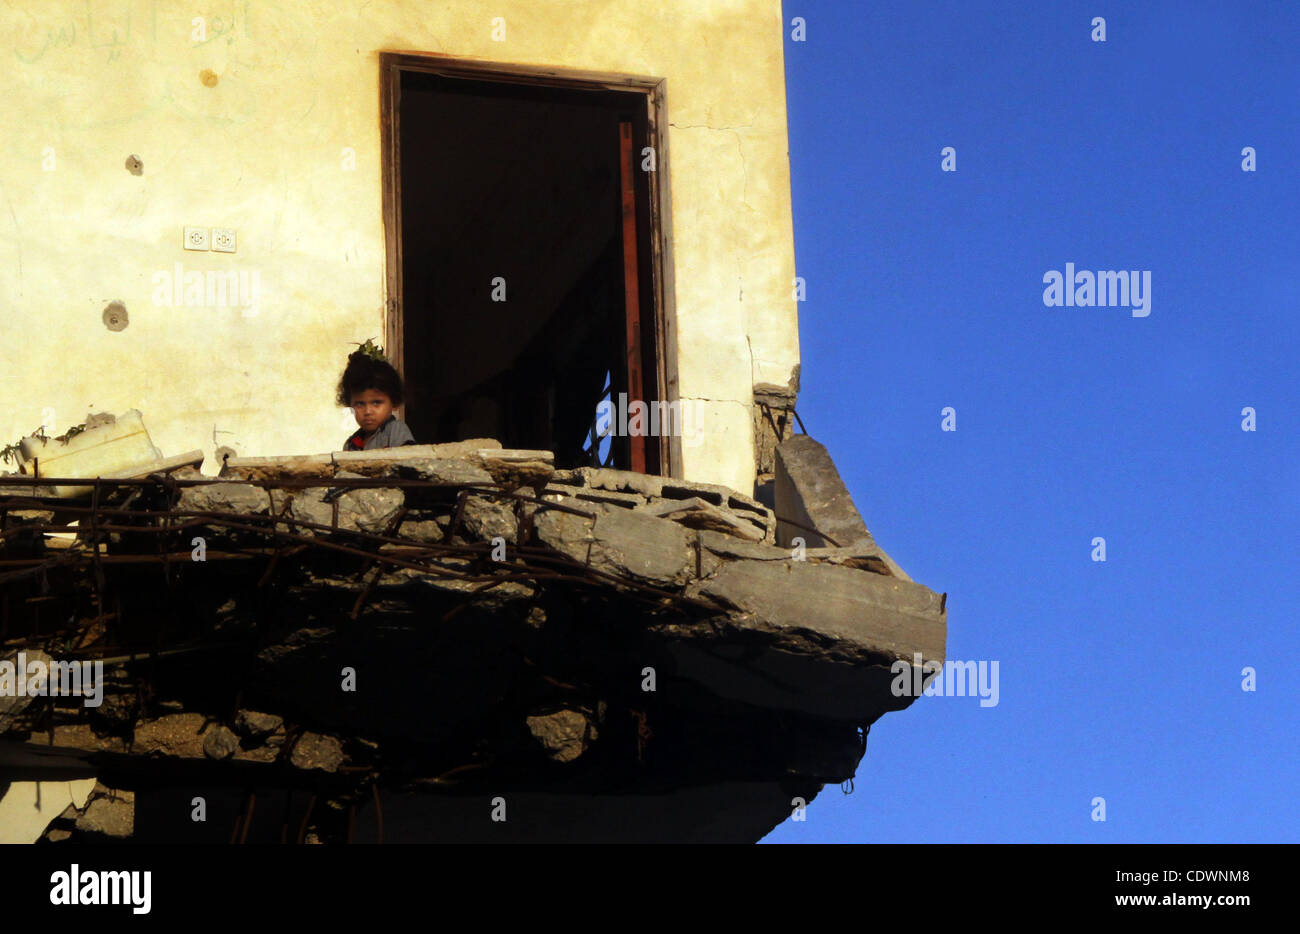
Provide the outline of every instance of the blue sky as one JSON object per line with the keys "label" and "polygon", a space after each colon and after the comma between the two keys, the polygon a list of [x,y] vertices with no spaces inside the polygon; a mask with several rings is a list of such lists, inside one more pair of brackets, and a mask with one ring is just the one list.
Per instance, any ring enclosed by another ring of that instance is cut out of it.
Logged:
{"label": "blue sky", "polygon": [[[851,796],[830,785],[799,823],[786,821],[766,841],[1247,842],[1300,840],[1295,794],[1300,787],[1300,572],[1300,406],[1297,280],[1300,264],[1300,4],[1289,2],[784,2],[786,68],[797,272],[808,284],[799,315],[803,374],[799,411],[811,435],[826,444],[876,539],[916,581],[948,594],[949,659],[999,661],[1000,703],[983,709],[976,697],[925,697],[876,723]],[[1043,274],[1069,263],[1081,270],[1151,270],[1150,316],[1138,319],[1125,307],[1046,307]],[[1106,17],[1106,42],[1090,41],[1092,17]],[[955,147],[957,172],[940,171],[942,147]],[[790,41],[792,17],[807,20],[807,41]],[[955,408],[957,431],[940,431],[943,407]],[[1243,667],[1257,669],[1257,691],[1241,690]],[[1242,172],[1244,146],[1256,149],[1257,172]],[[1090,559],[1095,536],[1106,538],[1106,562]],[[1090,819],[1095,796],[1106,798],[1106,822]],[[1257,431],[1242,431],[1243,407],[1256,409]]]}

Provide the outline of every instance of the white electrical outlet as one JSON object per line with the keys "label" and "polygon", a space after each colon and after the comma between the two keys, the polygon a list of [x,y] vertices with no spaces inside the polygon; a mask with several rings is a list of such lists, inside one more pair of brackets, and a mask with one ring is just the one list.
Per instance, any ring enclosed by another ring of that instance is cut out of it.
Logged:
{"label": "white electrical outlet", "polygon": [[236,252],[236,233],[234,229],[220,228],[211,228],[211,249],[217,252],[232,253]]}
{"label": "white electrical outlet", "polygon": [[183,245],[185,250],[200,251],[209,251],[209,233],[207,228],[197,227],[185,227]]}

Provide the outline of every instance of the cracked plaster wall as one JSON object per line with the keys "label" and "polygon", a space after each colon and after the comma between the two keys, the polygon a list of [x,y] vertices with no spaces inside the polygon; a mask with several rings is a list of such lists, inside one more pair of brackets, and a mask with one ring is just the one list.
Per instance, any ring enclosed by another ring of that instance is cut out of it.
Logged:
{"label": "cracked plaster wall", "polygon": [[[355,428],[349,413],[332,405],[332,391],[350,342],[383,335],[385,246],[380,201],[379,50],[427,51],[484,60],[666,77],[676,330],[676,396],[699,401],[703,440],[682,450],[683,476],[749,491],[754,481],[753,386],[789,384],[799,361],[780,0],[583,0],[579,2],[500,0],[488,12],[477,0],[332,2],[227,2],[207,11],[202,42],[196,39],[196,8],[163,0],[125,0],[107,7],[78,0],[27,0],[0,9],[0,79],[8,154],[0,163],[0,409],[0,439],[13,440],[44,422],[58,434],[93,411],[143,410],[155,443],[168,455],[203,446],[211,473],[217,444],[250,456],[332,450]],[[257,309],[157,305],[159,275],[170,276],[178,262],[185,272],[230,271],[258,276]],[[236,228],[236,254],[184,252],[180,237],[186,225]],[[103,309],[115,299],[125,304],[128,323],[111,331]],[[505,18],[505,41],[493,41],[493,16]]]}

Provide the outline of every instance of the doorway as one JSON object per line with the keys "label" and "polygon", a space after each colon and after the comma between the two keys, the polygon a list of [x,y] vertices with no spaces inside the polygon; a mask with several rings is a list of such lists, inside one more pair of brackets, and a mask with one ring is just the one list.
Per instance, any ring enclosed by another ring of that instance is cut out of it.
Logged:
{"label": "doorway", "polygon": [[597,466],[672,474],[673,438],[598,435],[610,420],[597,418],[601,402],[672,400],[667,354],[671,333],[665,308],[664,159],[657,132],[663,81],[458,62],[433,56],[383,55],[384,192],[389,294],[385,350],[407,385],[403,417],[422,444],[491,437],[506,447],[551,450],[558,468]]}

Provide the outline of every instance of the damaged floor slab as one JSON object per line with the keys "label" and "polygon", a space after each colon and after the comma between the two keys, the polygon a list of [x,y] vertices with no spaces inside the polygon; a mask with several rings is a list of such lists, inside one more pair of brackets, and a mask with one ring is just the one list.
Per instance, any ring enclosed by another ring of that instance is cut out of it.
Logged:
{"label": "damaged floor slab", "polygon": [[[727,487],[600,468],[555,470],[550,452],[510,450],[490,439],[350,453],[225,459],[218,478],[155,453],[154,467],[95,461],[93,473],[0,475],[0,657],[16,662],[19,651],[103,662],[103,698],[95,707],[69,696],[0,697],[0,762],[17,786],[99,782],[19,833],[59,839],[295,842],[361,840],[757,840],[790,815],[792,801],[854,776],[874,720],[912,702],[891,692],[891,665],[944,661],[947,598],[908,578],[867,532],[824,448],[804,435],[777,446],[776,510]],[[126,430],[127,460],[142,451],[148,437]],[[195,823],[186,802],[203,796],[209,816]]]}

